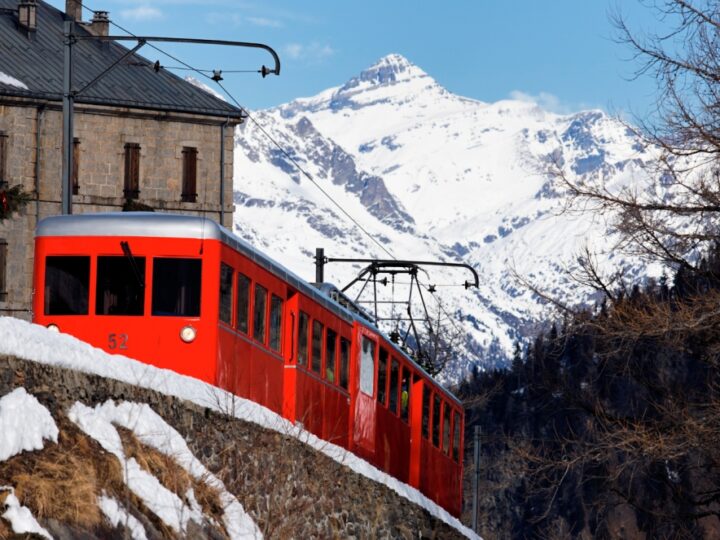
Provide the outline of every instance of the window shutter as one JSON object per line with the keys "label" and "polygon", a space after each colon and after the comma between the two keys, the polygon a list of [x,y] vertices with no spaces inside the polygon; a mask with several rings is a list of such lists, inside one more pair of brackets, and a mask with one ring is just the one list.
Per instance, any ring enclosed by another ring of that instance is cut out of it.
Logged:
{"label": "window shutter", "polygon": [[80,147],[80,142],[78,138],[73,138],[73,158],[72,181],[72,191],[74,195],[77,195],[79,191],[79,169]]}
{"label": "window shutter", "polygon": [[136,143],[125,143],[125,167],[124,190],[124,196],[129,199],[137,199],[139,196],[139,173],[140,151],[140,145]]}
{"label": "window shutter", "polygon": [[183,154],[182,189],[181,201],[186,202],[196,202],[197,196],[197,185],[197,149],[192,147],[183,147],[182,154]]}
{"label": "window shutter", "polygon": [[8,181],[7,176],[7,164],[8,142],[7,144],[8,137],[5,132],[0,132],[0,187],[7,185]]}

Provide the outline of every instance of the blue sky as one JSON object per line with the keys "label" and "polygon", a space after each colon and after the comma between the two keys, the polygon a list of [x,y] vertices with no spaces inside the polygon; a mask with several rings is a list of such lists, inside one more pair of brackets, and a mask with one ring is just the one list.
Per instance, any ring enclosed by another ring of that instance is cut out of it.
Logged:
{"label": "blue sky", "polygon": [[[246,49],[164,44],[160,47],[199,69],[221,69],[226,73],[223,83],[242,105],[251,109],[270,107],[341,84],[388,53],[401,53],[452,92],[487,102],[514,96],[535,100],[553,111],[566,112],[598,107],[610,112],[643,114],[653,106],[654,88],[652,79],[630,80],[634,65],[629,59],[631,51],[615,42],[609,14],[621,10],[635,27],[650,31],[657,25],[652,14],[635,0],[480,0],[436,2],[416,0],[365,0],[361,2],[268,0],[262,2],[221,0],[83,0],[89,9],[110,11],[110,19],[136,34],[262,42],[271,46],[281,55],[282,71],[280,77],[270,76],[263,80],[258,74],[228,72],[235,70],[258,69],[262,64],[273,65],[268,53]],[[180,65],[146,47],[140,53],[167,66]],[[65,0],[54,0],[49,3],[63,10]]]}

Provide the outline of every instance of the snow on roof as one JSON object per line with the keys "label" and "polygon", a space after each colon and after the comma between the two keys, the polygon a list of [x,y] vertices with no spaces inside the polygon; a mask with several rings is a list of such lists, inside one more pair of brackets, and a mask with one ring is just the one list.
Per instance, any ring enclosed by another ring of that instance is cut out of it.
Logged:
{"label": "snow on roof", "polygon": [[15,78],[0,71],[0,84],[5,84],[10,86],[14,86],[25,90],[29,90],[28,89],[27,85]]}
{"label": "snow on roof", "polygon": [[468,538],[481,539],[475,533],[416,489],[392,477],[341,447],[323,440],[293,424],[265,407],[193,378],[162,369],[119,355],[111,355],[69,335],[50,331],[44,327],[9,317],[0,317],[0,354],[12,355],[32,361],[110,378],[179,398],[196,404],[261,426],[298,439],[361,475],[383,484],[457,530]]}

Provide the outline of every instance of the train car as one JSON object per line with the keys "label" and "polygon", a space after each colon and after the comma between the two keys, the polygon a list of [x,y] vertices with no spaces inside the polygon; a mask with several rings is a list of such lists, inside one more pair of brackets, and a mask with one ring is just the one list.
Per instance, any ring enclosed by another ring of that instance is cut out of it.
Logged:
{"label": "train car", "polygon": [[350,450],[382,470],[415,487],[458,517],[462,507],[463,408],[458,400],[429,377],[405,352],[392,343],[359,308],[328,284],[309,284],[215,222],[201,217],[153,213],[104,213],[48,217],[38,224],[35,242],[33,322],[77,337],[108,352],[119,353],[159,367],[195,377],[263,405],[322,438]]}

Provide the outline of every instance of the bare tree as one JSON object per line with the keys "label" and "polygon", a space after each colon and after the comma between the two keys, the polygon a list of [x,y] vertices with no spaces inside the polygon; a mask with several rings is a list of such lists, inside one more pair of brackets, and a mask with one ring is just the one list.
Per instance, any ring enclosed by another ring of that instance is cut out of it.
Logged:
{"label": "bare tree", "polygon": [[653,259],[692,269],[699,253],[705,251],[720,238],[720,5],[717,0],[658,0],[647,5],[656,16],[664,33],[642,34],[635,31],[620,12],[614,18],[619,42],[629,47],[638,65],[635,76],[654,76],[658,91],[657,107],[650,115],[635,119],[637,127],[630,127],[641,139],[646,146],[659,152],[657,159],[645,165],[651,182],[614,191],[600,182],[587,182],[574,179],[559,159],[551,165],[552,172],[567,188],[572,198],[597,210],[616,214],[615,224],[622,237],[621,247]]}

